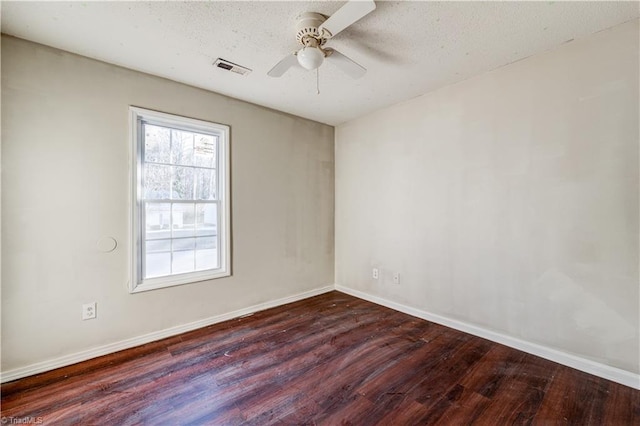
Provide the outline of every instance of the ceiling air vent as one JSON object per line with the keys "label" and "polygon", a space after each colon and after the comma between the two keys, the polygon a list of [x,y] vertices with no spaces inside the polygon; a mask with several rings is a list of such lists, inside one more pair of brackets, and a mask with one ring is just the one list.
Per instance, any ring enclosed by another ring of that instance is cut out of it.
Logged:
{"label": "ceiling air vent", "polygon": [[226,70],[231,71],[238,74],[245,75],[249,74],[252,70],[242,66],[220,58],[219,58],[214,62],[214,66]]}

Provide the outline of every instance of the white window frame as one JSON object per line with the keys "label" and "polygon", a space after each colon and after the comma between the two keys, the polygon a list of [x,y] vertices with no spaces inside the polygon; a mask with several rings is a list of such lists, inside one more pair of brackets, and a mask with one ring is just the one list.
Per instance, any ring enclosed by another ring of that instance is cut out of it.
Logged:
{"label": "white window frame", "polygon": [[[230,126],[130,106],[130,126],[131,166],[130,172],[131,192],[130,225],[130,273],[129,292],[134,293],[231,276],[230,191],[229,142]],[[183,130],[215,135],[219,138],[216,155],[218,214],[218,223],[217,223],[219,268],[145,279],[141,276],[142,252],[142,240],[144,230],[142,226],[142,196],[143,192],[142,173],[142,151],[144,140],[142,134],[142,122]]]}

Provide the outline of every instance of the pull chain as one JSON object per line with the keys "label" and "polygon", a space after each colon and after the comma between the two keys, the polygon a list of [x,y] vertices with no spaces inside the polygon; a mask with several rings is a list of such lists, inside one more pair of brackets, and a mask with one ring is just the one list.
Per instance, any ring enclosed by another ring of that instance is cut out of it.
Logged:
{"label": "pull chain", "polygon": [[317,95],[321,94],[320,93],[319,84],[319,68],[316,68],[316,77]]}

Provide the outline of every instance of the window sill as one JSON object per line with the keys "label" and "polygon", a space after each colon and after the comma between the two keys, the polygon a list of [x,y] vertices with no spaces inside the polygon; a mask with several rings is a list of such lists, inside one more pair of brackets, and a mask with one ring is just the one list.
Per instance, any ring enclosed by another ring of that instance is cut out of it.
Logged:
{"label": "window sill", "polygon": [[212,280],[231,276],[230,271],[216,271],[218,272],[203,271],[203,273],[194,273],[155,278],[146,280],[143,282],[130,289],[130,293],[138,293],[153,290],[194,283]]}

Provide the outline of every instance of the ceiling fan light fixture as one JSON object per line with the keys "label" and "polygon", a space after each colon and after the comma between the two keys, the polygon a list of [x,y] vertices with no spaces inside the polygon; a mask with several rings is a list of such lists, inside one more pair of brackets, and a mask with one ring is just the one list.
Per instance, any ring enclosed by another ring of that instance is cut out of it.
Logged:
{"label": "ceiling fan light fixture", "polygon": [[323,62],[325,56],[323,52],[317,47],[305,46],[297,53],[297,59],[299,64],[304,68],[308,70],[313,70],[318,68]]}

